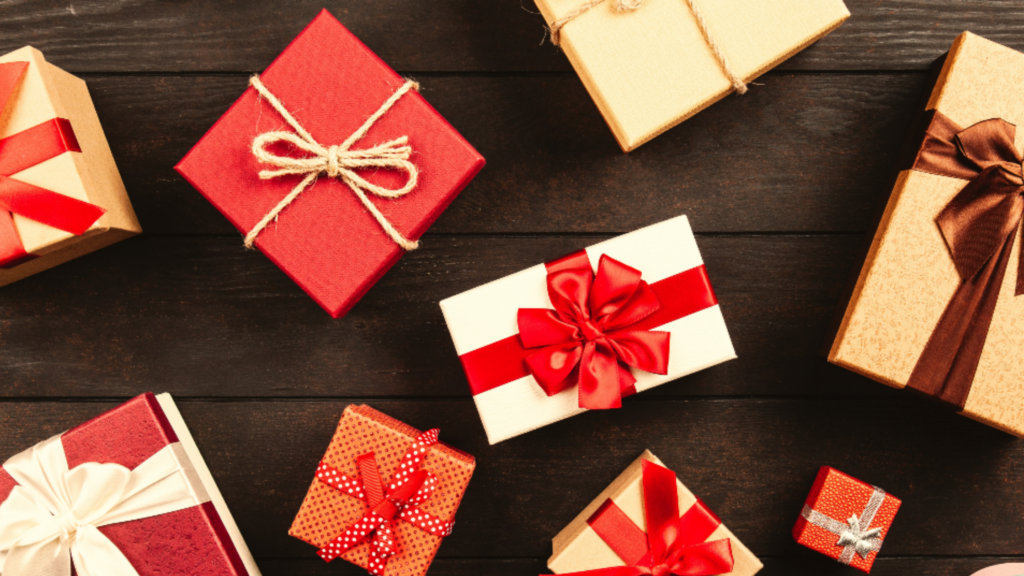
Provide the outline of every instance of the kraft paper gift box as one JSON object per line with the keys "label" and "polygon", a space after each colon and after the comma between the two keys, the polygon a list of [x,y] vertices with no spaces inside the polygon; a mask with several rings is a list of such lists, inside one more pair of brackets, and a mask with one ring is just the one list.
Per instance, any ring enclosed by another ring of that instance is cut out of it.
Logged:
{"label": "kraft paper gift box", "polygon": [[75,572],[80,576],[157,576],[185,574],[192,576],[259,576],[260,573],[171,395],[147,393],[7,460],[0,471],[0,570],[5,576],[69,573],[73,555]]}
{"label": "kraft paper gift box", "polygon": [[290,535],[317,547],[319,556],[328,562],[340,557],[378,576],[421,576],[426,573],[444,538],[451,533],[455,515],[475,468],[475,458],[440,442],[438,429],[421,432],[370,407],[353,405],[346,408],[323,458],[317,467],[312,484],[289,531]]}
{"label": "kraft paper gift box", "polygon": [[967,32],[958,37],[945,59],[919,125],[912,135],[904,162],[829,351],[829,361],[895,388],[909,388],[930,396],[972,418],[1018,436],[1024,436],[1024,382],[1020,368],[1024,363],[1024,296],[1024,277],[1021,273],[1020,221],[1024,203],[1020,161],[1024,118],[1024,55]]}
{"label": "kraft paper gift box", "polygon": [[48,63],[37,49],[26,47],[0,57],[0,286],[6,285],[140,233],[140,228],[84,81]]}
{"label": "kraft paper gift box", "polygon": [[[258,248],[336,319],[344,314],[409,250],[484,165],[484,159],[418,92],[415,83],[404,80],[325,10],[319,14],[259,77],[264,93],[252,84],[175,168],[246,236],[246,244]],[[271,103],[274,97],[283,105],[279,110]]]}
{"label": "kraft paper gift box", "polygon": [[666,561],[651,552],[656,536],[648,533],[652,524],[662,528],[654,532],[672,532],[672,521],[677,518],[675,548],[671,543],[666,547],[667,568],[675,568],[673,561],[682,569],[666,573],[699,576],[753,576],[763,567],[757,557],[723,524],[719,518],[649,451],[645,452],[553,539],[553,554],[548,562],[548,568],[557,575],[595,570],[587,576],[618,576],[624,566],[656,567]]}
{"label": "kraft paper gift box", "polygon": [[[541,264],[442,301],[440,305],[465,372],[491,445],[583,412],[588,408],[617,408],[622,396],[642,391],[737,357],[687,217],[680,216],[592,246],[547,264]],[[584,286],[576,295],[581,301],[573,304],[571,295],[555,289],[555,285],[569,281]],[[571,308],[593,308],[593,323],[567,317]],[[589,304],[585,302],[591,281],[594,286]]]}
{"label": "kraft paper gift box", "polygon": [[894,520],[902,501],[880,488],[865,483],[830,467],[822,466],[817,476],[793,531],[794,538],[800,544],[864,572],[869,573]]}
{"label": "kraft paper gift box", "polygon": [[[552,38],[564,51],[624,151],[628,152],[706,108],[770,70],[838,27],[850,16],[842,0],[603,0],[534,0],[553,33]],[[708,33],[700,28],[694,9],[701,13]],[[711,41],[717,45],[725,66],[711,47]]]}

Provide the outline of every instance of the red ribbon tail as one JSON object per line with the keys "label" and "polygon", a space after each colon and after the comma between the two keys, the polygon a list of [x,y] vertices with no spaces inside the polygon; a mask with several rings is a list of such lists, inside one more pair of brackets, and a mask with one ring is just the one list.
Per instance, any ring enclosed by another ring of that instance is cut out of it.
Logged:
{"label": "red ribbon tail", "polygon": [[579,368],[579,407],[587,409],[596,410],[620,408],[622,397],[618,358],[609,344],[605,342],[587,342],[584,349]]}
{"label": "red ribbon tail", "polygon": [[671,573],[677,576],[715,576],[732,572],[734,564],[730,540],[725,539],[685,547],[679,552],[680,560],[670,567]]}

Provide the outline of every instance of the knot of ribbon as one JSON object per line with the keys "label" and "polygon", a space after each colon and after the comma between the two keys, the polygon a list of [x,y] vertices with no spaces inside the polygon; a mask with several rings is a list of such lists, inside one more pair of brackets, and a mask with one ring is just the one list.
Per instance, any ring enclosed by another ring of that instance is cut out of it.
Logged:
{"label": "knot of ribbon", "polygon": [[[11,268],[35,257],[27,253],[15,227],[12,213],[69,233],[80,235],[89,229],[107,211],[101,207],[13,178],[18,173],[65,153],[82,151],[69,121],[61,118],[55,118],[4,138],[0,140],[0,268]],[[13,103],[14,95],[29,67],[29,62],[0,63],[0,113]]]}
{"label": "knot of ribbon", "polygon": [[554,309],[518,309],[519,336],[525,348],[541,348],[524,359],[530,372],[549,397],[578,385],[579,407],[590,409],[620,408],[622,396],[633,393],[636,380],[629,367],[662,375],[667,374],[670,336],[668,332],[638,329],[634,326],[660,309],[660,305],[652,289],[641,277],[641,272],[602,254],[596,277],[590,267],[560,270],[547,274],[548,294]]}
{"label": "knot of ribbon", "polygon": [[138,576],[137,572],[121,551],[100,531],[100,527],[169,513],[199,505],[207,499],[204,488],[190,484],[186,470],[191,470],[183,451],[177,443],[169,445],[132,470],[117,464],[84,463],[69,470],[60,436],[41,443],[5,462],[3,467],[18,483],[0,507],[0,572],[5,576],[72,576],[72,563],[78,576]]}
{"label": "knot of ribbon", "polygon": [[644,459],[642,467],[642,483],[647,533],[638,526],[609,498],[588,520],[588,524],[615,553],[625,562],[626,566],[599,569],[575,573],[579,576],[671,576],[713,576],[731,573],[734,563],[730,539],[707,541],[722,522],[699,500],[680,517],[676,476],[674,472]]}
{"label": "knot of ribbon", "polygon": [[443,537],[450,535],[455,522],[440,519],[418,508],[437,490],[438,479],[433,473],[419,469],[428,449],[438,442],[439,430],[433,429],[418,436],[405,454],[389,484],[385,487],[373,452],[358,457],[357,462],[360,475],[358,479],[350,478],[325,462],[321,462],[316,473],[317,480],[344,494],[365,501],[370,507],[362,516],[318,552],[319,556],[329,562],[361,544],[369,543],[368,572],[377,576],[383,576],[389,559],[399,551],[393,523],[396,519],[403,520],[432,535]]}
{"label": "knot of ribbon", "polygon": [[[345,183],[392,241],[407,251],[418,249],[418,243],[403,236],[369,199],[368,194],[387,199],[395,199],[405,196],[417,186],[419,170],[409,159],[413,152],[405,135],[369,148],[351,149],[381,117],[388,112],[401,97],[411,90],[419,91],[419,83],[408,80],[389,97],[387,101],[341,144],[325,146],[318,142],[294,117],[277,97],[269,91],[255,74],[249,82],[295,131],[272,131],[257,135],[252,144],[252,153],[261,162],[277,168],[259,172],[260,179],[270,179],[292,175],[305,176],[295,187],[248,232],[245,238],[245,247],[252,248],[258,235],[289,205],[322,174],[339,179]],[[405,173],[406,181],[403,186],[393,189],[374,184],[359,175],[357,171],[368,169],[394,170]],[[289,144],[307,155],[300,157],[276,154],[271,149],[281,144]]]}
{"label": "knot of ribbon", "polygon": [[871,552],[878,552],[883,544],[882,528],[869,528],[885,499],[886,493],[878,487],[873,487],[873,492],[863,511],[859,516],[854,514],[844,523],[819,512],[805,505],[800,515],[810,523],[826,530],[838,536],[836,546],[844,548],[837,560],[842,563],[848,565],[854,560],[854,554],[866,559]]}
{"label": "knot of ribbon", "polygon": [[[942,210],[936,220],[961,281],[926,345],[908,381],[908,387],[921,391],[959,409],[964,407],[978,366],[1024,212],[1024,175],[1021,156],[1015,146],[1015,126],[1001,119],[984,120],[964,130],[938,111],[934,111],[912,169],[918,171],[967,180],[967,184]],[[1018,263],[1015,295],[1024,294],[1024,250]]]}

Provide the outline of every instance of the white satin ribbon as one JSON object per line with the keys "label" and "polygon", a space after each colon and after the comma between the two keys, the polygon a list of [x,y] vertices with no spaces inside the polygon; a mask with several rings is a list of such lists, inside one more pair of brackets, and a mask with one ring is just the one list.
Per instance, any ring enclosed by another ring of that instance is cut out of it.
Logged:
{"label": "white satin ribbon", "polygon": [[0,506],[0,575],[5,576],[71,576],[72,561],[78,576],[139,576],[122,552],[98,528],[107,525],[161,515],[196,506],[209,499],[179,443],[169,444],[133,470],[117,464],[85,463],[70,471],[59,435],[5,461],[3,468],[19,483]]}

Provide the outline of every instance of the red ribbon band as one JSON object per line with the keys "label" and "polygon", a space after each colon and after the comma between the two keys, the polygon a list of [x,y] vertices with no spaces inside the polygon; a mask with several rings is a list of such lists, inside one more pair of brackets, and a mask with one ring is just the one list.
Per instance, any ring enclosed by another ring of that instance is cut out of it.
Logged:
{"label": "red ribbon band", "polygon": [[367,453],[357,459],[360,479],[350,478],[325,462],[320,463],[316,475],[319,481],[347,495],[368,502],[369,508],[366,513],[319,551],[320,557],[329,562],[361,544],[369,543],[368,572],[377,576],[383,576],[389,559],[398,552],[396,535],[393,523],[396,518],[409,523],[430,534],[442,537],[449,536],[455,523],[439,519],[417,507],[426,502],[437,489],[438,480],[436,476],[419,468],[428,449],[438,442],[439,430],[433,429],[418,436],[401,461],[390,483],[384,487],[374,453]]}
{"label": "red ribbon band", "polygon": [[606,568],[574,573],[577,576],[714,576],[731,573],[734,565],[730,539],[723,539],[706,542],[722,523],[699,499],[682,517],[679,513],[676,473],[646,459],[642,465],[642,480],[647,534],[638,526],[609,498],[588,520],[588,524],[609,547],[625,562],[627,566]]}
{"label": "red ribbon band", "polygon": [[[106,211],[102,208],[10,177],[10,176],[67,152],[82,152],[69,120],[55,118],[0,140],[0,268],[11,268],[36,257],[26,252],[13,220],[15,214],[79,236],[90,228]],[[8,105],[28,67],[28,62],[0,63],[0,112]]]}

